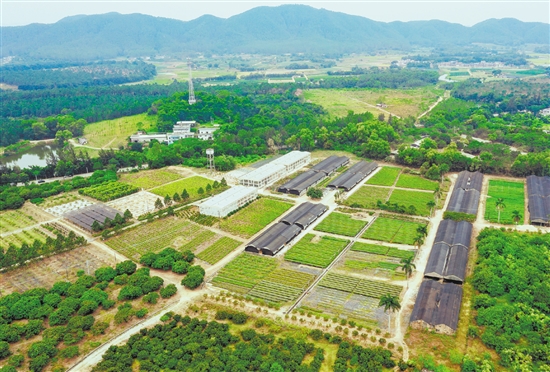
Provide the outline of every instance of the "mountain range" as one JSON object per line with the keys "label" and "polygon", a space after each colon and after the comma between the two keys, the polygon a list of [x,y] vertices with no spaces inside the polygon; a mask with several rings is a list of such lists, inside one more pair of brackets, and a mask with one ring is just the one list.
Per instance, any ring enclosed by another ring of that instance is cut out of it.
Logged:
{"label": "mountain range", "polygon": [[371,20],[367,18],[300,5],[284,5],[276,7],[258,7],[226,19],[205,15],[191,21],[183,21],[140,14],[123,15],[118,13],[67,17],[53,24],[33,24],[15,27],[1,27],[3,56],[16,56],[68,60],[90,60],[126,57],[165,55],[186,55],[194,52],[209,53],[256,53],[265,54],[298,53],[330,54],[371,52],[383,49],[408,50],[416,46],[432,47],[484,43],[512,46],[549,43],[550,25],[544,23],[524,22],[514,19],[490,19],[470,27],[438,20],[385,23]]}

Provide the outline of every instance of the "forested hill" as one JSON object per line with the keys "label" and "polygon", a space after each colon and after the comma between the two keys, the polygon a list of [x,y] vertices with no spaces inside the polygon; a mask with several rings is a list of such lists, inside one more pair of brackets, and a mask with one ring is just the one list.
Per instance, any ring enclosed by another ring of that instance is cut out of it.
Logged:
{"label": "forested hill", "polygon": [[302,5],[285,5],[277,7],[258,7],[227,19],[205,16],[187,22],[138,14],[122,15],[115,12],[101,15],[67,17],[54,24],[32,24],[27,26],[2,28],[3,54],[57,59],[84,60],[134,56],[179,55],[186,52],[245,53],[262,53],[273,54],[291,52],[317,53],[330,54],[348,52],[371,52],[380,49],[406,49],[414,45],[429,46],[459,45],[477,42],[505,45],[517,45],[529,43],[547,44],[550,31],[550,25],[542,23],[526,23],[514,19],[488,20],[470,27],[435,20],[429,21],[399,22],[386,23],[374,21],[369,19]]}

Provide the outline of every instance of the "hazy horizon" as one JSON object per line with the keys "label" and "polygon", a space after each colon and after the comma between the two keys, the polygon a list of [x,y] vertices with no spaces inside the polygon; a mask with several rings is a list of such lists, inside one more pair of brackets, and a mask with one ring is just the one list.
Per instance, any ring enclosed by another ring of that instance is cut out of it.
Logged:
{"label": "hazy horizon", "polygon": [[391,1],[354,1],[336,2],[304,1],[296,2],[274,1],[225,1],[221,0],[207,1],[166,0],[138,2],[132,1],[98,2],[80,1],[62,2],[46,0],[33,0],[29,1],[3,0],[1,4],[1,26],[22,26],[34,23],[54,23],[68,16],[101,14],[113,12],[124,14],[137,13],[186,21],[192,20],[204,15],[211,15],[221,18],[228,18],[260,6],[276,6],[288,4],[300,4],[363,17],[382,22],[429,20],[435,19],[470,26],[491,18],[513,18],[526,22],[537,22],[550,23],[550,3],[546,1],[519,1],[515,2],[495,1],[472,2],[468,1],[441,0],[411,1],[407,0]]}

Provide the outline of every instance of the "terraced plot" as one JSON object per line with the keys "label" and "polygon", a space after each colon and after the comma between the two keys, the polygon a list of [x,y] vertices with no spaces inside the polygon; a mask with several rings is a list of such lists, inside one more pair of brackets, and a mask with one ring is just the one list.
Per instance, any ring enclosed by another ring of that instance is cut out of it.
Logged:
{"label": "terraced plot", "polygon": [[218,287],[227,289],[231,291],[244,294],[249,292],[254,286],[266,278],[271,272],[277,268],[277,261],[269,258],[243,253],[235,258],[220,271],[217,276],[213,278],[212,283]]}
{"label": "terraced plot", "polygon": [[[407,209],[407,213],[410,214],[424,216],[428,216],[430,211],[427,203],[434,200],[434,195],[430,192],[413,191],[396,189],[392,193],[388,201],[392,203],[405,206]],[[414,213],[410,211],[410,206],[414,206]]]}
{"label": "terraced plot", "polygon": [[366,184],[372,185],[387,186],[392,186],[395,182],[398,176],[401,171],[401,168],[391,167],[382,167],[377,173],[368,180],[367,180]]}
{"label": "terraced plot", "polygon": [[438,185],[438,182],[429,180],[417,175],[408,174],[403,172],[399,177],[399,178],[396,184],[396,187],[425,190],[431,191],[435,191]]}
{"label": "terraced plot", "polygon": [[235,240],[228,237],[222,237],[209,247],[198,254],[197,255],[198,258],[212,265],[216,263],[230,253],[241,244],[240,242]]}
{"label": "terraced plot", "polygon": [[368,222],[363,220],[353,219],[351,215],[342,213],[333,212],[328,216],[319,224],[315,228],[315,230],[330,233],[352,237],[358,234],[361,230]]}
{"label": "terraced plot", "polygon": [[327,236],[320,237],[312,234],[307,234],[285,254],[285,260],[323,268],[328,266],[338,255],[345,247],[348,243],[348,241]]}
{"label": "terraced plot", "polygon": [[415,222],[398,219],[383,217],[378,217],[369,227],[362,236],[362,238],[390,242],[395,243],[412,245],[414,244],[414,240],[417,235],[416,229],[424,224]]}
{"label": "terraced plot", "polygon": [[391,189],[384,187],[362,186],[355,192],[345,200],[344,204],[352,207],[369,208],[374,209],[377,205],[377,201],[379,200],[383,203],[387,200],[390,194]]}

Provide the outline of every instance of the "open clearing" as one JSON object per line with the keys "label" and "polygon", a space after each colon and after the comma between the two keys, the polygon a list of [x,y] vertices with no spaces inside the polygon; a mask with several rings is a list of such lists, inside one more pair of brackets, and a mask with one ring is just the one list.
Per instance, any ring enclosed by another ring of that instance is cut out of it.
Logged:
{"label": "open clearing", "polygon": [[293,262],[300,263],[323,268],[328,266],[338,255],[345,247],[348,243],[348,241],[343,239],[339,239],[328,236],[319,237],[312,234],[307,234],[285,254],[285,260]]}
{"label": "open clearing", "polygon": [[351,215],[342,213],[333,212],[327,217],[319,224],[314,229],[318,231],[353,237],[358,234],[363,227],[367,224],[367,221],[361,220],[353,219]]}
{"label": "open clearing", "polygon": [[[209,179],[199,176],[194,176],[187,178],[167,184],[163,186],[157,187],[150,190],[149,191],[162,197],[168,195],[171,197],[176,193],[181,194],[185,188],[186,189],[191,199],[195,199],[199,196],[198,191],[201,186],[205,191],[208,184],[212,185],[213,181]],[[215,191],[220,191],[223,189],[220,188]]]}
{"label": "open clearing", "polygon": [[243,209],[221,221],[219,227],[223,230],[233,234],[249,238],[261,230],[293,206],[292,204],[277,200],[266,198],[260,198]]}
{"label": "open clearing", "polygon": [[404,173],[402,173],[399,178],[396,184],[396,187],[425,190],[431,191],[435,191],[438,185],[438,182],[429,180],[421,177],[417,175],[413,175]]}
{"label": "open clearing", "polygon": [[414,206],[416,210],[415,215],[428,216],[430,211],[427,205],[428,201],[434,201],[434,196],[431,192],[412,191],[396,189],[392,192],[388,202],[403,205],[407,208]]}
{"label": "open clearing", "polygon": [[373,176],[367,180],[366,184],[370,185],[387,186],[392,186],[397,178],[402,168],[390,167],[383,167]]}
{"label": "open clearing", "polygon": [[140,192],[116,199],[105,204],[119,211],[124,212],[127,210],[131,211],[133,217],[135,218],[148,213],[155,211],[155,203],[159,196],[145,191],[140,191]]}
{"label": "open clearing", "polygon": [[412,245],[414,244],[414,240],[417,235],[416,229],[425,224],[404,220],[385,217],[378,217],[365,232],[362,237],[368,239],[403,244]]}
{"label": "open clearing", "polygon": [[139,129],[149,130],[155,127],[155,116],[150,116],[145,113],[144,114],[122,117],[117,119],[101,121],[96,123],[89,124],[84,127],[84,132],[83,136],[87,139],[88,143],[87,145],[91,147],[106,148],[117,148],[120,146],[125,146],[127,142],[127,137],[134,133]]}
{"label": "open clearing", "polygon": [[344,201],[345,205],[353,207],[367,208],[376,208],[378,199],[383,203],[387,200],[390,194],[391,189],[384,187],[362,186]]}
{"label": "open clearing", "polygon": [[312,103],[319,104],[327,110],[330,116],[337,117],[346,116],[351,109],[354,113],[371,112],[376,116],[383,112],[374,107],[378,103],[383,103],[388,106],[383,109],[401,117],[417,116],[428,109],[430,105],[437,101],[438,97],[443,95],[443,90],[430,87],[412,89],[401,89],[397,90],[391,89],[313,89],[304,92],[304,98]]}
{"label": "open clearing", "polygon": [[[142,171],[135,173],[126,173],[121,175],[120,180],[121,181],[146,190],[153,188],[158,187],[167,183],[175,181],[182,178],[181,175],[175,173],[164,169],[156,169],[154,170],[148,170]],[[182,191],[178,191],[179,194]]]}
{"label": "open clearing", "polygon": [[515,182],[500,180],[489,180],[489,186],[485,212],[485,220],[496,223],[498,222],[498,212],[496,208],[496,202],[498,198],[502,198],[505,205],[500,214],[500,223],[505,224],[516,224],[512,217],[512,212],[515,210],[519,211],[522,217],[517,223],[523,224],[524,218],[525,199],[524,192],[524,182]]}

